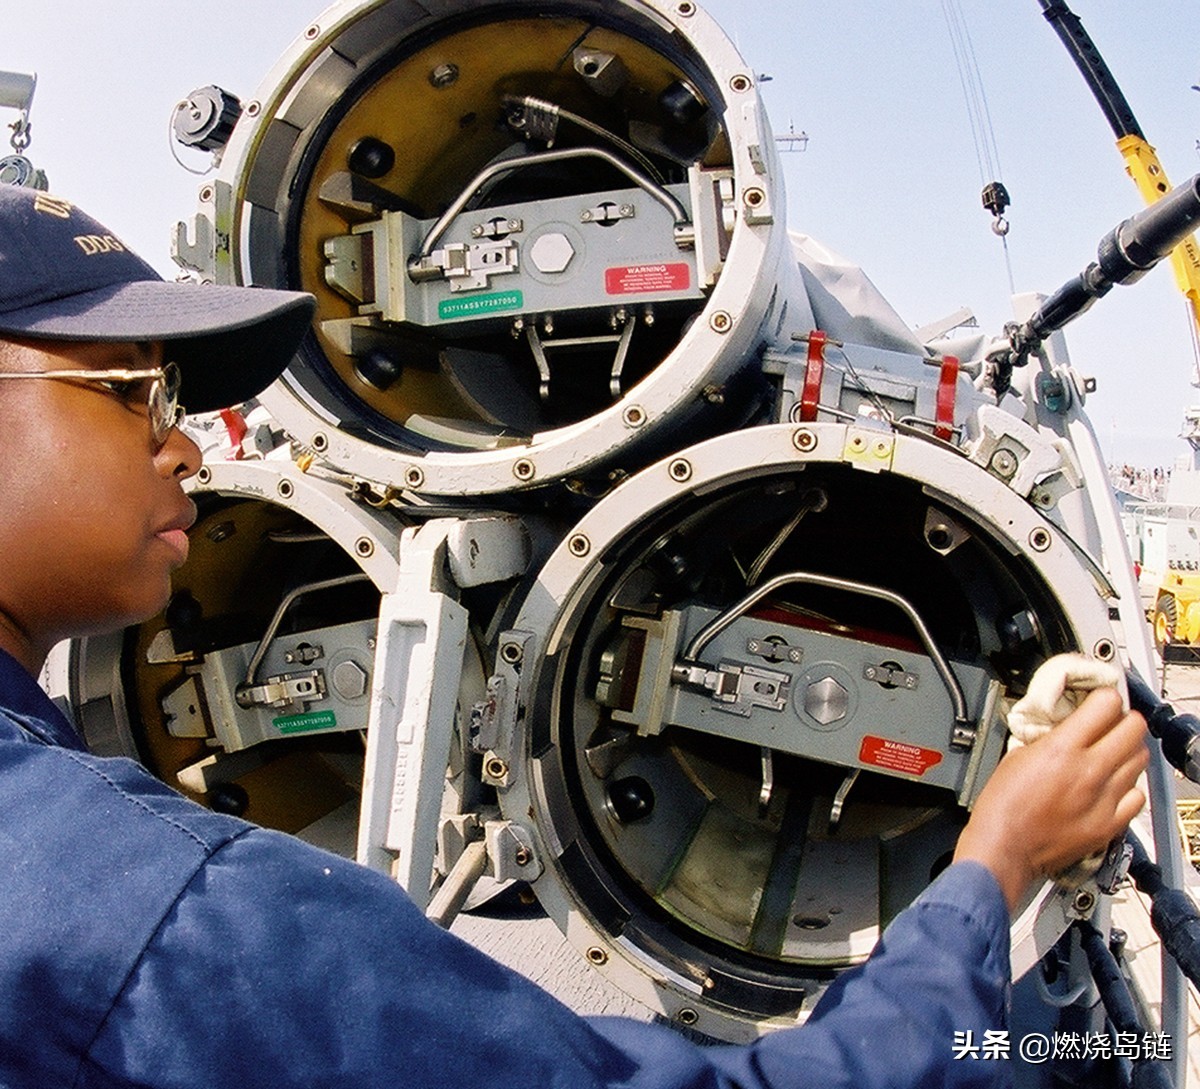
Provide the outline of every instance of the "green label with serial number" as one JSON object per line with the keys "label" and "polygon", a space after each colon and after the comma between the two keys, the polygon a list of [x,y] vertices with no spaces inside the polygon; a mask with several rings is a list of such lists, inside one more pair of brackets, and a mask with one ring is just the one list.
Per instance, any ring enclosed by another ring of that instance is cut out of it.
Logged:
{"label": "green label with serial number", "polygon": [[319,711],[278,717],[273,720],[273,726],[284,735],[299,733],[328,728],[336,726],[336,717],[333,711]]}
{"label": "green label with serial number", "polygon": [[438,310],[439,319],[444,320],[471,317],[494,312],[523,308],[523,291],[515,290],[504,292],[492,293],[468,298],[444,300],[439,303]]}

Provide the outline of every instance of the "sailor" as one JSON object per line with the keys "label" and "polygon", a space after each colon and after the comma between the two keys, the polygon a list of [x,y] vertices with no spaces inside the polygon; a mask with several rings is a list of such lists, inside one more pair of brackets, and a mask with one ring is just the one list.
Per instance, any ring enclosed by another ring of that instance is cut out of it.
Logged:
{"label": "sailor", "polygon": [[201,466],[198,448],[178,427],[181,399],[194,409],[213,409],[251,397],[280,373],[311,319],[312,299],[299,293],[165,283],[110,231],[62,198],[0,184],[0,971],[0,1084],[8,1089],[386,1087],[712,1086],[853,1087],[1006,1084],[1006,1064],[954,1060],[955,1034],[1004,1031],[1009,980],[1009,919],[1030,886],[1118,836],[1145,801],[1135,783],[1147,760],[1143,722],[1111,692],[1097,692],[1049,735],[1004,757],[979,798],[951,865],[888,928],[868,964],[832,984],[803,1027],[779,1031],[747,1046],[701,1047],[665,1027],[616,1018],[582,1019],[518,975],[426,921],[392,880],[282,835],[187,802],[131,760],[94,757],[34,680],[55,641],[119,628],[157,613],[168,600],[171,572],[184,562],[194,508],[181,486]]}

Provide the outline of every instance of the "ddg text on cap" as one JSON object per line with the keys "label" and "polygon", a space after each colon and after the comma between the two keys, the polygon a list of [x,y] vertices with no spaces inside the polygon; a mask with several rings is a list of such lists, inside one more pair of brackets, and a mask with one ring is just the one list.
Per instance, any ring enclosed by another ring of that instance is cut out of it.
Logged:
{"label": "ddg text on cap", "polygon": [[285,369],[311,321],[315,300],[305,293],[267,289],[165,282],[150,265],[130,251],[114,233],[68,201],[45,192],[0,183],[0,337],[77,341],[165,341],[167,358],[177,363],[182,371],[182,398],[190,411],[208,411],[241,402],[258,394]]}

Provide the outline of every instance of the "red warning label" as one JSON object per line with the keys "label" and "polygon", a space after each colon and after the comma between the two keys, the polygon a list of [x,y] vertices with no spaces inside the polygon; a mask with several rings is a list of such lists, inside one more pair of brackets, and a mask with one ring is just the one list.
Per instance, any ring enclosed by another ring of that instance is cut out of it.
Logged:
{"label": "red warning label", "polygon": [[863,763],[893,771],[920,776],[944,758],[940,751],[874,736],[868,735],[863,738],[858,759]]}
{"label": "red warning label", "polygon": [[690,268],[686,262],[611,267],[605,270],[606,294],[615,295],[687,290],[690,286]]}

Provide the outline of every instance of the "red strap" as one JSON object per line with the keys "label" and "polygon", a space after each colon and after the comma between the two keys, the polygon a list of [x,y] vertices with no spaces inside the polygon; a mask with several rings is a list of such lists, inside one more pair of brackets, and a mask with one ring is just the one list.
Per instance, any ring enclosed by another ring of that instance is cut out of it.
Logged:
{"label": "red strap", "polygon": [[952,356],[945,356],[942,362],[936,398],[935,427],[933,434],[937,439],[950,440],[954,433],[954,412],[959,362],[959,358]]}
{"label": "red strap", "polygon": [[234,410],[227,408],[220,410],[219,414],[225,426],[231,445],[231,453],[227,460],[241,460],[245,455],[241,444],[248,431],[244,418]]}
{"label": "red strap", "polygon": [[824,352],[828,339],[827,334],[819,330],[812,330],[808,335],[807,366],[800,407],[800,421],[811,421],[816,420],[824,369]]}

